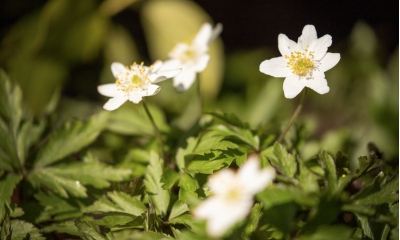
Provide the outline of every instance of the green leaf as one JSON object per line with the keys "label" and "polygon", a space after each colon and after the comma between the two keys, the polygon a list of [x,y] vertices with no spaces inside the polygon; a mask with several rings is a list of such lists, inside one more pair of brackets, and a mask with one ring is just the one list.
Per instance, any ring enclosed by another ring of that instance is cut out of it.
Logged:
{"label": "green leaf", "polygon": [[132,215],[135,216],[140,216],[143,212],[147,211],[146,206],[141,202],[135,198],[123,192],[119,192],[113,191],[115,192],[108,192],[107,195],[113,202],[105,198],[101,199],[97,201],[92,205],[87,207],[82,210],[83,212],[92,213],[112,213],[112,212]]}
{"label": "green leaf", "polygon": [[29,175],[28,180],[34,186],[38,188],[42,184],[46,186],[62,196],[63,197],[68,198],[67,191],[74,196],[81,197],[85,197],[87,196],[86,192],[86,188],[78,181],[61,176],[60,176],[53,172],[53,168],[43,168],[36,171]]}
{"label": "green leaf", "polygon": [[193,216],[188,214],[184,214],[169,221],[170,224],[183,224],[191,231],[195,233],[200,234],[204,233],[204,222],[201,222],[193,217]]}
{"label": "green leaf", "polygon": [[319,190],[319,186],[317,176],[311,171],[308,168],[299,157],[298,155],[297,157],[297,161],[300,167],[299,182],[301,187],[307,192],[318,192]]}
{"label": "green leaf", "polygon": [[18,170],[20,165],[19,164],[19,160],[17,151],[16,147],[16,143],[11,132],[10,131],[7,125],[0,116],[0,166],[1,166],[6,170],[12,171],[13,169]]}
{"label": "green leaf", "polygon": [[185,169],[185,159],[193,157],[194,156],[188,154],[192,154],[197,145],[199,139],[191,137],[187,139],[187,144],[186,148],[178,148],[178,150],[176,156],[176,161],[179,168],[182,173],[183,169],[184,167]]}
{"label": "green leaf", "polygon": [[256,203],[252,209],[250,214],[250,218],[245,227],[244,233],[248,236],[256,230],[259,224],[259,222],[263,214],[262,208],[263,210],[263,204],[261,203]]}
{"label": "green leaf", "polygon": [[80,233],[87,237],[88,236],[96,240],[107,240],[107,238],[102,235],[99,230],[98,227],[93,224],[93,225],[88,222],[79,220],[75,220],[75,225],[78,229]]}
{"label": "green leaf", "polygon": [[358,158],[359,162],[359,167],[357,171],[358,175],[361,175],[368,171],[374,164],[378,162],[378,159],[376,155],[372,155],[368,157],[365,156],[361,157]]}
{"label": "green leaf", "polygon": [[96,162],[90,163],[75,163],[64,166],[48,168],[46,169],[51,169],[52,173],[70,179],[78,181],[82,184],[92,185],[98,188],[105,188],[110,186],[110,181],[120,182],[121,181],[126,180],[130,177],[131,171],[130,169],[116,168],[102,163]]}
{"label": "green leaf", "polygon": [[263,223],[267,223],[275,227],[280,231],[284,233],[285,235],[289,233],[292,227],[293,222],[296,212],[296,205],[292,202],[287,202],[289,203],[278,204],[280,205],[275,205],[264,210],[263,219],[260,221]]}
{"label": "green leaf", "polygon": [[226,137],[231,136],[237,138],[245,143],[249,144],[251,146],[256,150],[260,149],[259,148],[259,140],[258,136],[254,136],[250,130],[237,128],[233,127],[229,127],[224,125],[215,125],[210,129],[212,130],[209,134],[216,136],[222,136]]}
{"label": "green leaf", "polygon": [[381,187],[381,188],[378,192],[372,193],[362,198],[358,197],[354,202],[355,204],[362,205],[376,205],[386,203],[393,203],[393,202],[398,200],[399,198],[398,192],[399,188],[399,180],[398,175],[397,175]]}
{"label": "green leaf", "polygon": [[103,112],[93,116],[85,123],[79,120],[74,121],[65,123],[62,128],[55,131],[46,142],[40,150],[36,159],[34,163],[35,168],[41,167],[52,164],[73,153],[93,142],[104,128],[108,118],[108,112],[103,111]]}
{"label": "green leaf", "polygon": [[11,196],[17,184],[22,180],[22,176],[21,175],[9,174],[5,174],[7,175],[3,175],[0,179],[0,219],[3,219],[5,215],[5,210],[6,204],[10,204],[11,202]]}
{"label": "green leaf", "polygon": [[171,212],[168,219],[170,221],[176,217],[179,216],[188,211],[190,211],[190,210],[187,204],[182,202],[182,201],[178,199],[174,204],[171,210]]}
{"label": "green leaf", "polygon": [[183,174],[180,180],[179,185],[180,189],[179,194],[179,198],[183,203],[187,203],[188,198],[191,197],[197,198],[198,196],[196,192],[195,192],[197,189],[196,183],[193,178],[189,175],[187,174]]}
{"label": "green leaf", "polygon": [[162,159],[160,159],[158,155],[153,150],[150,154],[149,164],[145,176],[144,184],[147,192],[154,204],[158,214],[166,215],[170,199],[170,195],[168,191],[162,188],[161,179],[163,172],[163,166],[164,164]]}
{"label": "green leaf", "polygon": [[240,128],[249,128],[249,124],[245,123],[242,122],[235,114],[231,113],[223,113],[211,112],[207,112],[207,114],[209,114],[216,118],[217,118],[224,121],[229,124]]}
{"label": "green leaf", "polygon": [[270,160],[273,165],[282,171],[282,173],[288,177],[293,177],[297,170],[297,165],[293,155],[289,154],[285,148],[280,144],[276,142],[274,145],[270,147],[263,151],[264,156],[265,156]]}
{"label": "green leaf", "polygon": [[256,195],[256,199],[264,203],[264,209],[267,209],[275,205],[279,205],[293,201],[301,205],[312,207],[317,205],[319,201],[318,197],[314,195],[306,193],[303,189],[294,186],[282,184],[277,184],[272,188],[268,188],[261,192]]}
{"label": "green leaf", "polygon": [[94,221],[95,224],[109,228],[116,227],[127,227],[127,226],[131,227],[136,226],[136,227],[144,225],[143,224],[143,217],[141,216],[136,217],[128,216],[123,216],[120,215],[116,216],[106,216],[101,219],[97,220]]}
{"label": "green leaf", "polygon": [[166,190],[170,189],[179,179],[180,178],[180,174],[176,172],[176,171],[171,168],[166,168],[164,171],[164,173],[160,181],[161,183],[165,183],[162,186],[163,189]]}
{"label": "green leaf", "polygon": [[187,166],[189,167],[183,170],[187,173],[198,173],[211,174],[215,171],[220,169],[223,167],[228,167],[234,159],[234,157],[230,157],[223,154],[222,151],[211,151],[213,152],[202,155],[195,155],[190,164],[185,164],[190,166]]}
{"label": "green leaf", "polygon": [[322,226],[316,230],[317,231],[311,234],[303,234],[298,238],[295,239],[304,240],[339,240],[337,239],[343,240],[352,239],[352,237],[354,230],[346,226],[342,225],[335,225],[331,226]]}
{"label": "green leaf", "polygon": [[326,176],[328,186],[327,187],[331,193],[334,193],[337,187],[337,176],[335,162],[333,158],[325,151],[324,151],[319,155],[321,166],[325,171],[325,178]]}
{"label": "green leaf", "polygon": [[66,221],[64,222],[56,223],[43,227],[40,231],[44,233],[58,232],[59,233],[66,233],[71,235],[80,236],[82,237],[84,235],[80,233],[76,227],[73,221]]}
{"label": "green leaf", "polygon": [[209,153],[213,150],[228,150],[229,148],[234,149],[239,147],[235,144],[229,141],[224,141],[224,136],[210,137],[206,135],[204,136],[203,136],[192,154],[200,155],[204,155],[205,153]]}
{"label": "green leaf", "polygon": [[3,69],[0,69],[0,96],[2,96],[0,99],[0,113],[8,119],[10,123],[11,134],[12,134],[14,141],[16,141],[17,132],[19,127],[20,122],[22,118],[22,91],[18,85],[12,86],[11,82]]}
{"label": "green leaf", "polygon": [[18,220],[13,220],[12,222],[11,220],[12,236],[11,240],[23,240],[27,239],[34,240],[45,240],[45,239],[41,234],[37,228],[35,227],[30,223],[24,221]]}
{"label": "green leaf", "polygon": [[10,221],[10,217],[8,215],[3,218],[0,219],[1,226],[0,231],[0,240],[11,240],[12,234],[12,230]]}
{"label": "green leaf", "polygon": [[372,216],[373,215],[376,213],[376,209],[374,208],[363,206],[361,206],[355,205],[346,204],[342,206],[341,210],[344,211],[355,213],[359,214]]}

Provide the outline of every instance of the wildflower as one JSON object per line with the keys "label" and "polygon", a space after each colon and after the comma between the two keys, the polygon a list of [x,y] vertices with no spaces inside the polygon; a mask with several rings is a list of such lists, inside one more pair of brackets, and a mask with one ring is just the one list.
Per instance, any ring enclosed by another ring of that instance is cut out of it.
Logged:
{"label": "wildflower", "polygon": [[225,233],[226,230],[234,225],[238,221],[245,218],[251,210],[253,203],[253,198],[255,194],[262,190],[273,181],[275,174],[273,168],[259,169],[259,159],[255,155],[254,157],[250,157],[236,173],[231,169],[224,169],[214,174],[209,178],[208,183],[210,190],[214,194],[202,202],[199,206],[194,209],[193,215],[201,219],[207,219],[206,229],[209,235],[216,237],[220,236]]}
{"label": "wildflower", "polygon": [[213,30],[211,23],[205,23],[203,25],[190,45],[186,43],[177,43],[173,49],[169,54],[170,59],[164,63],[163,70],[164,67],[172,69],[177,68],[182,68],[182,73],[173,78],[173,84],[175,88],[179,91],[184,91],[188,89],[192,85],[195,80],[197,73],[204,71],[208,64],[211,57],[207,53],[209,44],[219,35],[222,30],[222,25],[218,23]]}
{"label": "wildflower", "polygon": [[137,104],[142,100],[142,97],[155,95],[160,91],[161,87],[157,85],[153,84],[175,76],[181,72],[181,69],[159,71],[162,65],[162,61],[156,61],[151,67],[143,66],[143,62],[139,65],[135,63],[129,67],[117,62],[111,63],[111,71],[116,79],[115,83],[100,85],[98,88],[99,93],[108,97],[113,97],[102,107],[105,109],[111,111],[116,109],[128,100]]}
{"label": "wildflower", "polygon": [[328,47],[332,45],[332,37],[327,34],[320,38],[317,38],[316,28],[312,25],[306,25],[303,29],[302,34],[299,38],[297,43],[291,40],[285,34],[279,34],[278,39],[278,48],[283,57],[277,57],[263,61],[260,65],[260,71],[274,77],[285,77],[283,85],[284,94],[286,98],[294,98],[301,92],[304,87],[310,88],[320,94],[324,94],[330,91],[324,73],[336,65],[340,59],[340,54],[327,52]]}

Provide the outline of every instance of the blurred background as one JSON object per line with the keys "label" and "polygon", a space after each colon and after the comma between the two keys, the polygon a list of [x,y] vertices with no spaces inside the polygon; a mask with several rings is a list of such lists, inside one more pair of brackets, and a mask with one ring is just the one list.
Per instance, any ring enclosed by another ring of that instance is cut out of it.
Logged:
{"label": "blurred background", "polygon": [[[220,111],[237,114],[240,118],[261,131],[277,135],[290,118],[300,99],[285,99],[282,88],[283,80],[264,75],[258,69],[263,60],[279,56],[277,39],[279,33],[284,33],[291,39],[297,41],[305,24],[314,24],[319,37],[329,33],[334,41],[328,51],[340,53],[342,58],[338,65],[325,73],[331,91],[323,96],[311,91],[295,128],[287,137],[304,139],[296,144],[304,160],[310,159],[322,149],[334,154],[339,150],[354,160],[361,155],[368,155],[367,143],[372,142],[383,152],[387,160],[398,161],[399,137],[399,1],[393,1],[305,1],[244,1],[240,3],[210,0],[37,0],[4,0],[0,9],[0,65],[23,90],[25,102],[37,119],[50,114],[54,108],[58,119],[54,124],[55,128],[62,120],[73,118],[85,118],[100,110],[107,99],[97,93],[97,85],[114,81],[109,65],[115,61],[128,65],[143,60],[147,66],[158,59],[167,60],[169,52],[178,41],[191,41],[204,22],[221,23],[225,26],[221,37],[211,44],[211,60],[209,66],[200,76],[202,93],[205,100],[204,111]],[[173,89],[171,79],[160,83],[162,91],[155,96],[147,98],[162,130],[167,133],[174,129],[187,130],[195,123],[198,104],[196,83],[186,92],[179,94]],[[126,144],[125,138],[134,139],[145,134],[152,134],[152,129],[144,115],[141,105],[127,103],[111,115],[107,132],[102,135],[101,141],[111,149],[117,149]]]}

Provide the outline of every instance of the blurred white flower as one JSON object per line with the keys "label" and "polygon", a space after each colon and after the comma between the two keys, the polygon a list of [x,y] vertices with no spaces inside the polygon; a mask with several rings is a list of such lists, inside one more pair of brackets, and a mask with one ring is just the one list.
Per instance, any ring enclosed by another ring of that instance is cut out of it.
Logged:
{"label": "blurred white flower", "polygon": [[197,73],[204,71],[208,64],[211,57],[207,53],[209,44],[221,33],[222,29],[222,24],[217,24],[213,30],[211,23],[204,23],[194,39],[190,45],[186,43],[177,43],[173,49],[169,54],[170,60],[166,61],[161,69],[167,68],[172,69],[178,68],[182,68],[182,73],[173,78],[173,84],[175,88],[179,91],[184,91],[188,89],[192,85],[195,80]]}
{"label": "blurred white flower", "polygon": [[193,210],[193,215],[200,219],[207,219],[206,229],[209,235],[215,237],[221,236],[223,234],[238,221],[244,219],[248,214],[250,212],[253,205],[253,198],[255,194],[262,190],[272,182],[276,172],[271,168],[259,169],[259,159],[255,154],[247,160],[237,172],[235,172],[231,169],[224,169],[214,174],[209,178],[208,183],[210,189],[213,195],[204,200],[202,203]]}
{"label": "blurred white flower", "polygon": [[116,109],[128,100],[138,104],[142,99],[142,97],[156,95],[160,90],[160,86],[153,84],[175,76],[181,72],[181,69],[167,70],[160,71],[160,67],[162,66],[162,61],[156,61],[153,65],[149,67],[141,65],[137,65],[136,62],[129,67],[117,62],[111,63],[111,71],[116,79],[115,83],[100,85],[98,88],[99,93],[108,97],[113,97],[102,107],[105,109],[110,111]]}
{"label": "blurred white flower", "polygon": [[330,91],[324,73],[336,65],[340,59],[340,54],[327,52],[328,47],[332,45],[332,37],[329,35],[325,35],[321,38],[317,38],[316,28],[312,25],[306,25],[303,29],[302,34],[298,39],[297,43],[291,40],[284,34],[279,34],[278,39],[278,48],[283,57],[278,57],[263,61],[260,65],[260,71],[274,77],[285,77],[283,85],[284,94],[286,98],[294,98],[301,92],[304,87],[310,88],[320,94],[324,94]]}

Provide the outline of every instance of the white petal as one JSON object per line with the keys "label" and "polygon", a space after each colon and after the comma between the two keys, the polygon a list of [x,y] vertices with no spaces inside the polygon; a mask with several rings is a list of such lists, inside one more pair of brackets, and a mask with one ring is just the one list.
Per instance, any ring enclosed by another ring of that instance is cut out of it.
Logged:
{"label": "white petal", "polygon": [[327,34],[310,44],[309,50],[313,52],[314,58],[315,60],[319,60],[323,58],[327,51],[328,47],[330,47],[332,43],[332,38],[331,36]]}
{"label": "white petal", "polygon": [[260,72],[270,75],[274,77],[286,77],[292,74],[292,72],[288,66],[287,68],[287,63],[288,61],[283,57],[276,57],[269,60],[266,60],[261,63],[259,68]]}
{"label": "white petal", "polygon": [[165,71],[170,70],[176,69],[183,68],[183,65],[181,61],[173,59],[165,61],[158,71],[157,72]]}
{"label": "white petal", "polygon": [[226,201],[222,198],[212,196],[214,197],[210,197],[204,201],[197,207],[193,211],[194,216],[203,219],[208,219],[207,223],[206,228],[208,234],[214,237],[218,237],[223,234],[238,221],[246,217],[250,211],[253,204],[253,199],[249,198],[243,201],[239,201],[235,202]]}
{"label": "white petal", "polygon": [[161,87],[157,85],[153,84],[149,84],[146,89],[143,89],[141,93],[142,97],[155,95],[156,94],[161,90]]}
{"label": "white petal", "polygon": [[320,62],[319,69],[320,71],[325,72],[329,70],[335,66],[339,61],[340,59],[340,54],[338,53],[330,53],[328,52],[322,59]]}
{"label": "white petal", "polygon": [[195,38],[192,42],[197,45],[207,45],[212,34],[212,27],[210,23],[204,23],[197,34]]}
{"label": "white petal", "polygon": [[129,101],[133,102],[133,103],[137,104],[142,100],[142,96],[141,95],[136,93],[137,94],[132,94],[134,93],[130,94],[129,98],[128,96]]}
{"label": "white petal", "polygon": [[286,56],[284,55],[290,56],[293,51],[297,50],[297,43],[291,40],[284,34],[279,34],[278,39],[278,47],[280,52],[282,56]]}
{"label": "white petal", "polygon": [[223,25],[220,23],[218,23],[214,28],[210,37],[207,44],[209,45],[212,42],[219,36],[223,29]]}
{"label": "white petal", "polygon": [[196,60],[195,66],[195,70],[196,72],[200,72],[204,71],[208,64],[210,59],[210,56],[207,54],[205,54],[203,55]]}
{"label": "white petal", "polygon": [[125,76],[126,72],[130,72],[130,70],[126,68],[123,64],[116,62],[115,62],[111,64],[111,70],[115,78],[116,77],[117,79],[117,75],[121,75],[121,74]]}
{"label": "white petal", "polygon": [[312,42],[316,40],[317,40],[317,35],[315,27],[312,25],[307,25],[303,28],[302,35],[299,37],[298,42],[299,46],[300,44],[301,50],[303,50],[305,49],[307,45],[311,45]]}
{"label": "white petal", "polygon": [[304,81],[302,81],[298,75],[294,74],[289,76],[284,80],[283,86],[284,94],[286,98],[291,99],[295,97],[302,91],[305,86]]}
{"label": "white petal", "polygon": [[252,157],[248,157],[250,158],[243,164],[241,168],[239,168],[238,175],[239,180],[244,186],[244,191],[249,194],[254,195],[269,185],[273,180],[275,176],[275,171],[271,168],[267,168],[260,170],[259,165],[259,160],[256,154]]}
{"label": "white petal", "polygon": [[106,84],[98,86],[97,88],[99,93],[105,96],[110,97],[115,97],[118,93],[118,89],[115,83],[109,83],[111,84]]}
{"label": "white petal", "polygon": [[328,93],[330,89],[328,86],[327,81],[325,78],[324,72],[316,70],[316,71],[313,72],[313,77],[310,79],[305,80],[306,86],[312,89],[317,92],[317,93],[322,94]]}
{"label": "white petal", "polygon": [[225,195],[225,193],[230,191],[236,181],[236,177],[235,172],[231,169],[227,168],[229,169],[224,169],[217,172],[209,177],[208,184],[210,190],[213,194],[220,195]]}
{"label": "white petal", "polygon": [[104,104],[103,108],[110,111],[114,110],[118,108],[124,103],[128,100],[125,96],[117,96],[110,99]]}
{"label": "white petal", "polygon": [[175,77],[176,76],[182,72],[182,69],[173,69],[175,70],[171,70],[159,71],[158,73],[154,74],[153,74],[148,78],[153,82],[151,83],[155,83],[163,81],[169,78]]}
{"label": "white petal", "polygon": [[152,65],[153,69],[152,72],[157,72],[163,64],[161,60],[156,60]]}
{"label": "white petal", "polygon": [[173,84],[176,89],[176,90],[180,92],[185,91],[190,88],[190,87],[193,83],[194,82],[196,77],[196,73],[194,69],[189,67],[187,67],[183,69],[182,72],[175,77],[173,79]]}

